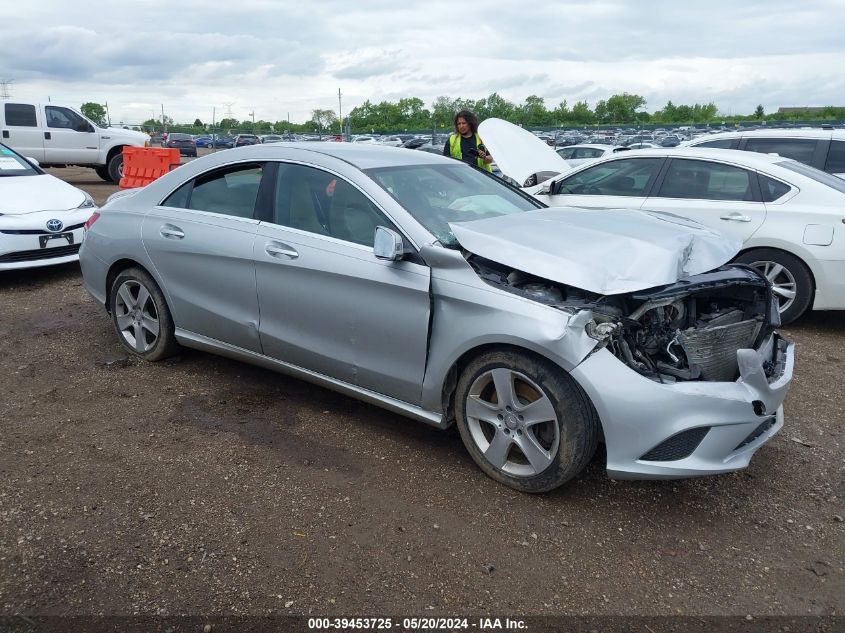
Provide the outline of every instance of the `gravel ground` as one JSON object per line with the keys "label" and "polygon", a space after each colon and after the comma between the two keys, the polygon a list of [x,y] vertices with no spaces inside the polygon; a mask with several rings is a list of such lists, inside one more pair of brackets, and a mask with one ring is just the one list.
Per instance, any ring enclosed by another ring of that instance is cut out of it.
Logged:
{"label": "gravel ground", "polygon": [[[0,414],[0,614],[333,614],[342,615],[415,614],[836,615],[845,610],[844,437],[845,313],[817,313],[782,331],[797,347],[796,377],[786,403],[787,424],[742,473],[674,482],[618,482],[607,479],[600,454],[578,479],[552,493],[536,497],[516,493],[486,478],[472,463],[454,430],[443,432],[291,378],[192,350],[159,365],[140,362],[123,353],[108,318],[85,293],[77,264],[0,274],[0,375],[4,375]],[[113,189],[84,168],[52,171],[90,192],[100,203]]]}

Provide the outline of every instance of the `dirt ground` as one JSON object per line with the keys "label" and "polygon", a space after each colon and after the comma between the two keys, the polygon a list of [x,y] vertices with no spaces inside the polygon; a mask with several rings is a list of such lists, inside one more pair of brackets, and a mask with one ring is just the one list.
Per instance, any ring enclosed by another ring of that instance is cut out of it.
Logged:
{"label": "dirt ground", "polygon": [[[845,455],[842,442],[845,423],[845,313],[814,313],[782,332],[797,344],[797,364],[783,431],[758,452],[749,469],[732,475],[674,482],[618,482],[607,479],[600,454],[577,480],[550,494],[535,497],[516,493],[486,478],[465,453],[456,431],[442,432],[309,384],[194,350],[159,365],[136,361],[122,351],[109,319],[86,294],[77,265],[0,273],[0,614],[318,614],[322,615],[635,614],[836,615],[845,611]],[[90,192],[100,203],[115,189],[84,168],[51,171]]]}

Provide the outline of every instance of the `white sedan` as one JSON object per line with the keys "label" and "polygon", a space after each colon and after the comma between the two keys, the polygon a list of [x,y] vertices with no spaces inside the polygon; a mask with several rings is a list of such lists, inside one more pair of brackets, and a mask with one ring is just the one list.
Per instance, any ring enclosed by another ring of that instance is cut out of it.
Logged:
{"label": "white sedan", "polygon": [[579,144],[556,149],[557,153],[571,166],[574,167],[622,152],[628,151],[629,148],[615,145],[591,144]]}
{"label": "white sedan", "polygon": [[[524,190],[550,206],[573,206],[589,208],[624,208],[666,212],[689,218],[742,241],[742,249],[733,261],[751,265],[767,275],[779,300],[782,323],[789,323],[808,310],[845,310],[845,181],[799,162],[778,156],[733,150],[682,147],[660,149],[634,150],[570,170],[562,163],[557,176]],[[539,159],[532,164],[531,157],[542,153],[543,144],[527,133],[518,134],[498,121],[486,129],[484,121],[480,132],[503,170],[521,183],[540,171],[547,175],[552,168],[547,160]],[[499,128],[507,129],[507,145],[496,134]]]}
{"label": "white sedan", "polygon": [[79,189],[43,172],[34,161],[30,161],[4,145],[0,144],[0,270],[18,269],[51,265],[77,261],[84,225],[96,208],[91,196]]}

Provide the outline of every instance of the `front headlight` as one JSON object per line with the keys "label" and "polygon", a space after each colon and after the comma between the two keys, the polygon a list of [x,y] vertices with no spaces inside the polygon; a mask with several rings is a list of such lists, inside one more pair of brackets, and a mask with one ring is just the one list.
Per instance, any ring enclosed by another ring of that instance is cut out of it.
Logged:
{"label": "front headlight", "polygon": [[85,196],[84,200],[77,208],[81,209],[90,208],[94,208],[96,205],[92,197],[87,192],[83,192]]}

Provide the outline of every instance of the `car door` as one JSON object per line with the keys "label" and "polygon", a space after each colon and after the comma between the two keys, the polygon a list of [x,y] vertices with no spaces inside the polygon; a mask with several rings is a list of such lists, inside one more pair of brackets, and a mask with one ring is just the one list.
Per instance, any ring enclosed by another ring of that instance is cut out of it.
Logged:
{"label": "car door", "polygon": [[421,262],[379,260],[373,255],[373,238],[376,225],[396,229],[379,208],[355,186],[338,175],[316,167],[292,163],[279,163],[272,216],[260,223],[254,253],[261,315],[260,334],[264,353],[282,361],[413,404],[420,404],[427,349],[430,305],[430,270]]}
{"label": "car door", "polygon": [[255,211],[263,170],[263,164],[254,162],[232,165],[205,173],[183,185],[146,216],[141,228],[144,244],[169,297],[176,327],[254,352],[261,352],[258,330],[259,313],[253,258],[253,246],[258,226]]}
{"label": "car door", "polygon": [[9,103],[4,103],[4,124],[0,133],[0,141],[16,151],[25,157],[33,158],[40,162],[44,162],[44,143],[43,135],[38,118],[38,111],[35,105],[31,104]]}
{"label": "car door", "polygon": [[587,208],[640,208],[644,202],[648,192],[656,178],[665,159],[661,157],[645,157],[627,158],[605,161],[559,180],[552,187],[552,194],[543,200],[551,206],[575,206]]}
{"label": "car door", "polygon": [[762,225],[766,215],[765,206],[762,201],[755,172],[738,166],[715,161],[680,158],[671,158],[660,182],[656,185],[654,194],[646,200],[643,209],[668,212],[695,220],[706,226],[745,241]]}
{"label": "car door", "polygon": [[99,154],[99,133],[90,123],[79,114],[68,108],[59,106],[44,105],[44,139],[45,155],[49,158],[49,162],[66,163],[97,163]]}

